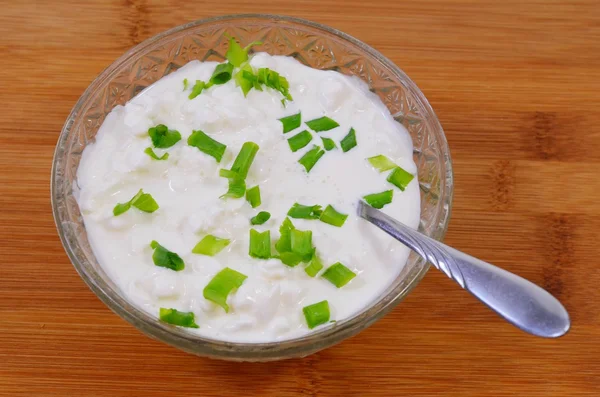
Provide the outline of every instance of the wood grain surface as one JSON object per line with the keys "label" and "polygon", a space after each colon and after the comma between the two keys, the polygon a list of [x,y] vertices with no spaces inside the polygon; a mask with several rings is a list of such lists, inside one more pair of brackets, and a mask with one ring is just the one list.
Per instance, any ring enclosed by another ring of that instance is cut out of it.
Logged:
{"label": "wood grain surface", "polygon": [[[55,396],[151,396],[178,395],[231,396],[600,396],[600,267],[598,262],[600,136],[600,3],[596,0],[411,1],[359,0],[230,1],[120,0],[70,1],[0,0],[0,205],[0,395]],[[378,49],[408,73],[429,98],[445,129],[454,159],[455,187],[454,209],[447,242],[474,255],[518,273],[547,288],[564,302],[573,319],[572,332],[558,340],[535,339],[505,324],[434,269],[395,311],[361,334],[334,347],[304,359],[262,364],[232,363],[201,359],[147,338],[104,306],[77,276],[59,241],[51,214],[49,180],[54,146],[65,118],[90,81],[128,48],[168,28],[203,17],[242,12],[265,12],[299,16],[338,28]]]}

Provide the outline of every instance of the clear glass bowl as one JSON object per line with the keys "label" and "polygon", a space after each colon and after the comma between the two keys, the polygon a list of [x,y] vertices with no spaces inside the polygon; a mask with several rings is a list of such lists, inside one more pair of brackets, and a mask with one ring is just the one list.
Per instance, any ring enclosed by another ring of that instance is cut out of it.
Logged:
{"label": "clear glass bowl", "polygon": [[418,168],[418,177],[421,189],[421,214],[420,231],[436,239],[442,239],[446,231],[451,209],[453,182],[450,154],[442,128],[428,101],[409,77],[383,55],[367,45],[337,30],[302,19],[270,15],[234,15],[201,20],[178,27],[147,40],[124,54],[95,79],[80,98],[66,121],[58,140],[53,163],[51,189],[53,212],[61,240],[69,257],[78,273],[97,296],[116,313],[148,335],[194,354],[230,360],[263,361],[305,356],[328,347],[354,335],[369,326],[396,306],[424,276],[428,269],[428,264],[413,253],[400,274],[374,304],[352,318],[337,322],[336,326],[301,338],[272,343],[248,344],[223,342],[193,335],[180,328],[169,326],[130,304],[120,290],[106,275],[92,252],[79,208],[73,194],[77,170],[84,147],[93,141],[100,125],[114,106],[124,104],[146,87],[192,60],[223,61],[228,44],[226,36],[235,37],[244,45],[257,40],[264,43],[253,50],[292,57],[313,68],[331,70],[360,77],[383,102],[397,121],[408,128],[414,143],[414,158]]}

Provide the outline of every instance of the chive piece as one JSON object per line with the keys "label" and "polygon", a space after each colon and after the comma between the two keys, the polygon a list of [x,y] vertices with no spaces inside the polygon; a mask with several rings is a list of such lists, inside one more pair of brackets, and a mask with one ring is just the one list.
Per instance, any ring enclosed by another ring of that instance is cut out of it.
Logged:
{"label": "chive piece", "polygon": [[265,211],[262,211],[252,218],[251,219],[251,224],[254,225],[261,225],[268,221],[270,219],[271,215],[270,213]]}
{"label": "chive piece", "polygon": [[311,133],[306,130],[301,132],[288,139],[288,143],[293,153],[304,147],[313,139]]}
{"label": "chive piece", "polygon": [[336,148],[335,142],[331,138],[321,137],[325,150],[329,151],[335,148]]}
{"label": "chive piece", "polygon": [[268,68],[260,68],[257,73],[258,81],[261,84],[274,89],[278,91],[288,100],[293,100],[289,92],[289,83],[286,78],[282,76],[277,72]]}
{"label": "chive piece", "polygon": [[312,245],[312,231],[303,231],[295,229],[291,231],[291,252],[296,254],[301,257],[303,262],[309,262],[312,258],[314,253],[314,249]]}
{"label": "chive piece", "polygon": [[333,284],[338,288],[342,287],[356,277],[356,274],[339,262],[329,267],[325,270],[321,276]]}
{"label": "chive piece", "polygon": [[323,267],[323,265],[318,255],[314,254],[313,255],[312,260],[311,260],[309,265],[305,267],[305,271],[307,275],[314,278]]}
{"label": "chive piece", "polygon": [[386,180],[391,183],[397,187],[402,191],[404,191],[410,182],[413,180],[414,176],[406,171],[400,167],[395,167]]}
{"label": "chive piece", "polygon": [[193,312],[182,312],[172,308],[159,308],[159,319],[164,322],[170,324],[183,327],[192,328],[200,328],[195,322],[195,317]]}
{"label": "chive piece", "polygon": [[169,153],[165,153],[161,156],[160,157],[155,153],[151,147],[149,147],[145,149],[144,152],[145,153],[155,160],[167,160],[169,157]]}
{"label": "chive piece", "polygon": [[228,62],[226,63],[218,64],[213,72],[208,85],[219,85],[224,84],[230,80],[231,80],[233,71],[234,65]]}
{"label": "chive piece", "polygon": [[245,180],[237,176],[238,177],[229,178],[228,191],[219,198],[240,198],[244,197],[245,192],[246,188]]}
{"label": "chive piece", "polygon": [[289,267],[294,267],[301,263],[303,258],[299,255],[295,253],[291,252],[282,252],[278,257],[278,259],[280,259],[282,263]]}
{"label": "chive piece", "polygon": [[337,212],[330,204],[325,209],[321,215],[319,219],[323,222],[337,227],[342,227],[346,220],[348,215]]}
{"label": "chive piece", "polygon": [[330,316],[330,311],[328,302],[329,301],[325,300],[305,307],[304,306],[303,311],[308,327],[312,329],[318,326],[329,322]]}
{"label": "chive piece", "polygon": [[276,250],[281,254],[285,252],[291,252],[291,231],[296,229],[293,224],[288,217],[282,223],[279,229],[280,234],[280,238],[275,245]]}
{"label": "chive piece", "polygon": [[325,152],[319,146],[313,145],[313,148],[304,154],[298,161],[301,164],[305,167],[307,174],[311,170],[320,158],[322,157]]}
{"label": "chive piece", "polygon": [[246,191],[246,199],[250,204],[252,208],[255,208],[261,205],[261,200],[260,189],[258,185],[251,188]]}
{"label": "chive piece", "polygon": [[283,124],[283,132],[284,134],[293,130],[301,126],[301,112],[299,112],[299,113],[285,117],[284,117],[278,120]]}
{"label": "chive piece", "polygon": [[378,156],[374,156],[367,159],[373,167],[379,170],[379,172],[384,172],[394,168],[398,166],[391,160],[387,157],[383,155],[376,155]]}
{"label": "chive piece", "polygon": [[226,58],[230,64],[236,67],[240,67],[242,64],[248,60],[248,54],[239,44],[234,38],[229,38],[229,47],[226,53]]}
{"label": "chive piece", "polygon": [[289,217],[299,219],[319,219],[322,213],[322,207],[319,205],[314,205],[310,206],[302,205],[298,203],[294,203],[294,205],[290,209],[287,214]]}
{"label": "chive piece", "polygon": [[250,167],[255,157],[259,147],[256,143],[252,142],[245,142],[242,147],[240,151],[235,159],[233,164],[230,170],[237,173],[241,178],[245,179],[247,176]]}
{"label": "chive piece", "polygon": [[203,81],[199,80],[196,80],[195,84],[192,89],[192,91],[189,95],[188,97],[190,100],[195,98],[205,89],[209,88],[208,84]]}
{"label": "chive piece", "polygon": [[219,172],[219,176],[226,178],[239,178],[239,174],[236,172],[230,170],[224,169],[220,169]]}
{"label": "chive piece", "polygon": [[228,239],[221,238],[211,235],[206,235],[201,241],[196,244],[192,250],[192,253],[204,255],[209,256],[214,256],[217,254],[230,244],[230,240]]}
{"label": "chive piece", "polygon": [[241,88],[245,98],[249,92],[255,85],[258,85],[258,81],[256,76],[254,76],[251,65],[247,63],[243,66],[240,69],[236,74],[234,78],[237,86],[241,87]]}
{"label": "chive piece", "polygon": [[225,312],[229,312],[229,307],[227,304],[227,298],[230,293],[241,286],[247,277],[247,276],[228,267],[226,267],[215,275],[203,290],[203,294],[204,298],[217,304],[223,308]]}
{"label": "chive piece", "polygon": [[379,193],[370,194],[363,197],[366,202],[371,206],[375,208],[380,209],[384,206],[392,202],[393,196],[393,190],[389,190]]}
{"label": "chive piece", "polygon": [[125,203],[119,203],[114,207],[113,211],[113,215],[116,216],[120,215],[130,209],[131,205],[139,209],[144,212],[151,213],[157,210],[159,206],[150,194],[144,193],[141,188],[136,195],[129,201]]}
{"label": "chive piece", "polygon": [[250,234],[249,255],[256,258],[267,259],[271,257],[271,251],[270,230],[260,233],[254,229],[250,229]]}
{"label": "chive piece", "polygon": [[348,134],[340,141],[340,145],[344,153],[347,152],[356,146],[357,146],[356,136],[355,131],[352,127]]}
{"label": "chive piece", "polygon": [[185,266],[184,262],[179,255],[171,251],[160,245],[157,241],[153,240],[150,244],[150,246],[154,251],[152,257],[153,261],[156,266],[168,268],[175,271],[179,271],[184,270]]}
{"label": "chive piece", "polygon": [[194,130],[187,140],[188,145],[198,148],[202,152],[211,156],[219,163],[226,149],[226,145],[223,144],[213,139],[206,134],[200,130]]}
{"label": "chive piece", "polygon": [[175,130],[168,129],[168,127],[162,124],[156,126],[149,129],[148,133],[152,140],[153,144],[155,148],[167,148],[171,147],[181,140],[181,136],[179,132]]}
{"label": "chive piece", "polygon": [[306,122],[306,125],[311,129],[316,132],[326,131],[330,130],[339,126],[337,122],[326,116],[320,118],[311,120]]}
{"label": "chive piece", "polygon": [[188,88],[189,83],[187,78],[184,78],[183,83],[183,89],[185,92]]}

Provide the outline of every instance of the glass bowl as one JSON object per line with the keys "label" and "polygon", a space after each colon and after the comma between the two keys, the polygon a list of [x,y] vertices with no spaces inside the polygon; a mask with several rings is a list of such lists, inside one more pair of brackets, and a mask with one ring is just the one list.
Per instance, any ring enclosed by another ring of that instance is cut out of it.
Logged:
{"label": "glass bowl", "polygon": [[312,22],[295,18],[271,15],[231,15],[197,21],[170,30],[147,40],[125,53],[96,78],[76,103],[61,132],[54,155],[51,184],[51,194],[54,217],[62,243],[76,270],[91,289],[110,309],[148,335],[194,354],[228,360],[264,361],[306,356],[351,337],[372,324],[396,306],[424,276],[429,265],[413,253],[399,275],[373,304],[353,317],[339,322],[333,327],[296,339],[270,343],[250,344],[225,342],[196,336],[182,329],[165,324],[129,303],[119,289],[107,276],[97,261],[89,244],[81,214],[73,193],[76,182],[76,173],[84,147],[93,140],[106,115],[117,105],[123,105],[146,87],[192,60],[223,61],[228,45],[227,36],[236,37],[243,46],[254,41],[263,42],[253,50],[294,57],[304,64],[318,69],[333,70],[361,78],[389,109],[394,118],[405,126],[412,136],[421,192],[421,218],[419,230],[436,239],[442,239],[446,231],[451,211],[453,180],[450,154],[443,130],[431,106],[416,85],[393,63],[371,47],[337,30]]}

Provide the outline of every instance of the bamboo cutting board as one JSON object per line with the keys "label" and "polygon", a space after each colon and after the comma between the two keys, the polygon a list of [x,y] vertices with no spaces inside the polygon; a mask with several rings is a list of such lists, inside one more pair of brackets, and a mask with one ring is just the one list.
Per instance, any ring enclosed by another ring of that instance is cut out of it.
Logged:
{"label": "bamboo cutting board", "polygon": [[[399,1],[318,0],[290,1],[176,1],[118,0],[70,1],[0,0],[0,205],[0,395],[53,396],[153,396],[176,395],[229,396],[600,396],[600,267],[598,262],[600,133],[600,2],[592,0],[482,1],[455,0]],[[535,339],[505,324],[434,269],[393,313],[353,339],[305,359],[263,364],[231,363],[197,358],[146,337],[111,312],[85,286],[68,261],[56,233],[49,200],[49,177],[54,146],[65,118],[90,81],[128,48],[168,28],[203,17],[242,12],[266,12],[299,16],[335,27],[375,47],[408,73],[429,98],[446,131],[454,161],[455,179],[454,210],[446,242],[539,283],[562,300],[572,315],[573,330],[561,340]]]}

